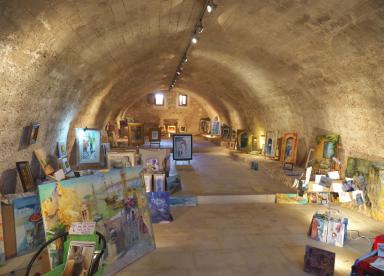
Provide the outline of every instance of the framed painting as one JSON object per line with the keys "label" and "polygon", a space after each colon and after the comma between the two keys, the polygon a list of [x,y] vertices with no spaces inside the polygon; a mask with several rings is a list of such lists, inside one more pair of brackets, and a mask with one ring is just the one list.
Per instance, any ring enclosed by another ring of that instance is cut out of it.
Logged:
{"label": "framed painting", "polygon": [[59,142],[57,142],[57,153],[59,158],[61,158],[65,156],[67,156],[66,143],[67,142],[61,141]]}
{"label": "framed painting", "polygon": [[192,136],[191,134],[177,134],[173,135],[173,159],[177,161],[190,160],[192,160],[192,149],[193,145]]}
{"label": "framed painting", "polygon": [[143,175],[145,187],[146,192],[152,192],[153,188],[152,187],[152,174],[150,173],[144,173]]}
{"label": "framed painting", "polygon": [[153,191],[156,192],[164,192],[166,191],[165,184],[165,174],[154,174],[153,177],[153,183],[154,181],[153,187],[154,185]]}
{"label": "framed painting", "polygon": [[181,126],[179,129],[179,132],[182,133],[186,133],[186,127],[185,126]]}
{"label": "framed painting", "polygon": [[332,158],[337,158],[338,152],[338,148],[340,136],[336,134],[329,135],[320,135],[316,137],[316,144],[314,152],[313,161],[313,166],[316,171],[328,171],[332,169],[332,162],[333,164]]}
{"label": "framed painting", "polygon": [[19,161],[21,162],[16,162],[16,167],[22,184],[24,193],[25,192],[30,192],[35,190],[36,188],[31,171],[31,169],[30,165],[28,161]]}
{"label": "framed painting", "polygon": [[231,128],[229,126],[225,125],[223,125],[221,131],[222,129],[221,134],[221,136],[224,141],[230,141],[231,139]]}
{"label": "framed painting", "polygon": [[211,131],[211,135],[214,136],[220,136],[221,134],[221,125],[220,121],[214,121],[212,122]]}
{"label": "framed painting", "polygon": [[202,118],[200,119],[199,128],[199,132],[202,134],[208,134],[210,132],[211,126],[211,119],[209,118]]}
{"label": "framed painting", "polygon": [[108,169],[115,168],[122,168],[134,166],[136,165],[135,159],[136,157],[136,151],[125,151],[123,152],[107,152],[107,167]]}
{"label": "framed painting", "polygon": [[161,141],[161,135],[160,128],[151,128],[149,131],[149,139],[150,143],[160,143]]}
{"label": "framed painting", "polygon": [[170,211],[169,198],[169,193],[165,192],[151,192],[147,194],[148,198],[149,207],[151,214],[151,219],[152,223],[167,223],[172,222],[173,218]]}
{"label": "framed painting", "polygon": [[176,125],[168,125],[167,128],[167,132],[171,134],[176,133],[176,129],[177,129]]}
{"label": "framed painting", "polygon": [[275,158],[276,155],[277,145],[278,132],[276,131],[267,131],[266,133],[265,144],[265,148],[264,152],[265,156],[271,158]]}
{"label": "framed painting", "polygon": [[46,176],[51,175],[54,173],[54,170],[52,166],[48,164],[47,158],[47,154],[42,148],[34,150],[34,153],[38,161],[43,172]]}
{"label": "framed painting", "polygon": [[298,133],[285,133],[283,137],[282,143],[281,160],[285,163],[290,164],[294,164],[296,163],[297,153]]}
{"label": "framed painting", "polygon": [[142,123],[128,123],[128,144],[132,146],[134,146],[143,145],[145,141],[144,140],[144,124]]}
{"label": "framed painting", "polygon": [[39,131],[40,123],[32,123],[29,128],[29,133],[28,137],[29,137],[28,141],[30,145],[33,144],[35,144],[37,141]]}
{"label": "framed painting", "polygon": [[169,171],[170,149],[146,149],[141,148],[139,151],[141,159],[141,165],[149,172],[156,172],[160,171],[168,173]]}
{"label": "framed painting", "polygon": [[100,163],[101,138],[100,130],[96,129],[80,128],[76,128],[75,131],[76,131],[77,153],[78,164],[91,164]]}
{"label": "framed painting", "polygon": [[70,167],[70,165],[66,156],[63,157],[59,158],[60,167],[62,168],[65,174],[67,174],[73,170]]}

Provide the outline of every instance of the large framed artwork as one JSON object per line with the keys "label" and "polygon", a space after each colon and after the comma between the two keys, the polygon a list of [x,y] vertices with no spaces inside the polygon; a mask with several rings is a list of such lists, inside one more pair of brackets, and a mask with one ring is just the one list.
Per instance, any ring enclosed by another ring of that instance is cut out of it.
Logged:
{"label": "large framed artwork", "polygon": [[332,134],[330,135],[320,135],[316,137],[316,143],[313,160],[313,167],[315,171],[322,171],[320,172],[328,171],[332,169],[332,162],[333,164],[332,158],[337,157],[338,153],[338,148],[340,136],[336,134]]}
{"label": "large framed artwork", "polygon": [[267,131],[266,134],[265,144],[265,148],[264,152],[265,156],[271,158],[275,158],[276,154],[277,146],[278,132],[276,131]]}
{"label": "large framed artwork", "polygon": [[296,164],[297,152],[298,134],[296,133],[285,133],[283,137],[282,144],[282,148],[281,153],[282,153],[281,157],[281,161],[282,161],[287,164]]}
{"label": "large framed artwork", "polygon": [[192,149],[193,145],[192,136],[191,134],[174,134],[173,137],[173,159],[177,161],[179,160],[182,161],[192,160]]}
{"label": "large framed artwork", "polygon": [[144,125],[141,123],[128,123],[128,144],[132,146],[136,146],[143,145],[145,141],[144,140]]}
{"label": "large framed artwork", "polygon": [[212,122],[211,131],[211,135],[214,136],[220,136],[221,134],[221,125],[220,121],[214,121]]}
{"label": "large framed artwork", "polygon": [[136,165],[135,159],[136,157],[136,151],[132,150],[133,151],[115,152],[107,152],[107,167],[108,169],[117,168],[122,168],[134,166]]}
{"label": "large framed artwork", "polygon": [[91,164],[100,163],[101,136],[100,130],[96,129],[80,128],[75,128],[76,135],[77,147],[77,155],[78,164]]}
{"label": "large framed artwork", "polygon": [[160,128],[151,128],[149,131],[149,139],[150,143],[160,143],[161,141],[161,133]]}
{"label": "large framed artwork", "polygon": [[[92,221],[96,222],[96,230],[105,236],[107,249],[103,257],[104,268],[103,275],[113,275],[131,263],[155,249],[153,234],[148,203],[142,176],[142,168],[138,167],[118,169],[110,170],[106,173],[102,173],[45,184],[38,186],[45,231],[47,239],[62,231],[67,231],[72,222]],[[62,262],[62,257],[54,247],[48,249],[51,263],[56,264]]]}
{"label": "large framed artwork", "polygon": [[31,169],[30,165],[28,161],[19,161],[21,162],[16,162],[16,167],[22,184],[24,192],[30,192],[35,190],[36,188],[31,171]]}
{"label": "large framed artwork", "polygon": [[37,141],[40,125],[40,123],[32,123],[29,128],[28,141],[30,145],[33,144],[35,144]]}
{"label": "large framed artwork", "polygon": [[61,141],[59,142],[57,142],[57,153],[59,158],[61,158],[65,156],[67,156],[66,143],[67,142]]}
{"label": "large framed artwork", "polygon": [[211,127],[211,119],[209,118],[202,118],[200,119],[199,128],[199,132],[202,134],[206,134],[210,133]]}

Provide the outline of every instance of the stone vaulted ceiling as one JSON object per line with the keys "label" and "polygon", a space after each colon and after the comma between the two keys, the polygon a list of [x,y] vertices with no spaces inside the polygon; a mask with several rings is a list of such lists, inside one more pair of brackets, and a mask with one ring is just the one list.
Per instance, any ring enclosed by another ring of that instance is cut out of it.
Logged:
{"label": "stone vaulted ceiling", "polygon": [[[187,91],[196,95],[212,107],[223,120],[237,127],[247,127],[257,134],[267,129],[299,132],[303,149],[309,147],[315,134],[329,132],[341,133],[345,155],[384,157],[384,1],[378,0],[312,0],[216,0],[218,7],[214,13],[204,18],[205,29],[197,46],[192,46],[182,79],[178,82],[174,91]],[[1,143],[0,172],[14,167],[14,162],[21,159],[29,160],[34,147],[44,146],[52,153],[57,139],[73,139],[73,127],[103,127],[108,119],[115,117],[130,104],[147,94],[167,88],[191,34],[205,0],[0,0],[0,139]],[[26,149],[20,145],[22,128],[32,122],[41,122],[40,144]]]}

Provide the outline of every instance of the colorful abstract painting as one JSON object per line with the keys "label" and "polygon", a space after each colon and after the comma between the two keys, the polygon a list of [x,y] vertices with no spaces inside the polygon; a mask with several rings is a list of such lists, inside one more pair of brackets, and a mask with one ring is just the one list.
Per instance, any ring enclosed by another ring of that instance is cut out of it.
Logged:
{"label": "colorful abstract painting", "polygon": [[169,199],[169,193],[167,192],[151,192],[147,193],[151,215],[151,219],[152,223],[166,223],[170,222],[174,219],[173,218],[170,212]]}
{"label": "colorful abstract painting", "polygon": [[40,210],[40,205],[39,200],[37,195],[32,195],[34,196],[21,197],[13,200],[13,205],[15,225],[16,243],[17,251],[17,255],[20,256],[31,252],[37,249],[44,241],[44,231],[43,222]]}
{"label": "colorful abstract painting", "polygon": [[[155,247],[149,209],[140,167],[130,167],[132,168],[114,169],[106,173],[100,173],[67,180],[61,182],[51,183],[39,186],[41,205],[47,239],[58,233],[67,230],[71,223],[82,221],[96,221],[96,230],[105,235],[107,242],[107,249],[104,255],[105,275],[110,275],[116,273],[131,263],[154,249]],[[54,249],[50,249],[50,255],[52,263],[61,263],[61,255]]]}

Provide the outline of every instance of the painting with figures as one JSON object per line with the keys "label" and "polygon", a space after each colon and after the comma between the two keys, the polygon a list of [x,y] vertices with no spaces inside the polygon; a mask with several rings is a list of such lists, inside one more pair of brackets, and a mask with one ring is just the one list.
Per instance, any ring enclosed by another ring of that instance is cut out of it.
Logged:
{"label": "painting with figures", "polygon": [[173,159],[176,160],[192,160],[192,135],[188,134],[176,134],[174,135],[173,136]]}
{"label": "painting with figures", "polygon": [[75,128],[76,134],[77,147],[78,159],[78,164],[92,164],[100,162],[100,155],[101,137],[100,130],[83,128]]}

